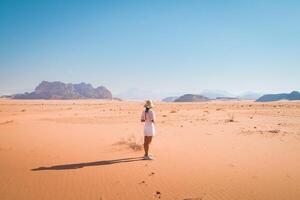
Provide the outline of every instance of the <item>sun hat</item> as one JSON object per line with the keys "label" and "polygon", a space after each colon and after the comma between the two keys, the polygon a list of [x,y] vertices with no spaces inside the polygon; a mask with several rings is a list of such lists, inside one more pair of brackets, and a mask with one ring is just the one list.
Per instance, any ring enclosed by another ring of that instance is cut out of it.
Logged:
{"label": "sun hat", "polygon": [[151,100],[147,100],[144,106],[145,108],[149,108],[149,109],[153,107],[154,106]]}

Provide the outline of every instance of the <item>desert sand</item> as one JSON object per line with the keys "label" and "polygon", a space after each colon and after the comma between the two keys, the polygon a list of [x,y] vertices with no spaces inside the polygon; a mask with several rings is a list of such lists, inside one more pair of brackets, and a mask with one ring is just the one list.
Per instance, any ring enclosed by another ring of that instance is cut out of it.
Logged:
{"label": "desert sand", "polygon": [[142,200],[155,199],[178,200],[191,199],[214,200],[300,200],[300,101],[289,102],[257,103],[250,101],[241,101],[189,103],[156,103],[155,110],[157,117],[156,127],[157,132],[150,149],[156,160],[151,161],[140,160],[143,153],[141,146],[143,138],[143,125],[139,122],[143,102],[127,102],[90,100],[13,100],[1,99],[0,104],[0,200],[7,200],[86,200]]}

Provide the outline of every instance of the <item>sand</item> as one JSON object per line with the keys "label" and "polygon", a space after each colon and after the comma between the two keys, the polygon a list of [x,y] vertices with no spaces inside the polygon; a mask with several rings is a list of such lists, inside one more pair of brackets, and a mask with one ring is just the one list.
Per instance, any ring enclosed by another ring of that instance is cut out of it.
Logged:
{"label": "sand", "polygon": [[156,127],[157,134],[151,146],[151,152],[156,159],[152,161],[140,160],[143,153],[141,148],[143,127],[139,120],[143,103],[93,100],[11,100],[1,99],[0,104],[0,199],[7,200],[33,199],[40,200],[94,200],[131,200],[164,199],[176,200],[193,199],[211,200],[215,199],[228,200],[300,200],[300,102],[257,103],[249,101],[207,102],[199,103],[156,103],[155,109],[157,117]]}

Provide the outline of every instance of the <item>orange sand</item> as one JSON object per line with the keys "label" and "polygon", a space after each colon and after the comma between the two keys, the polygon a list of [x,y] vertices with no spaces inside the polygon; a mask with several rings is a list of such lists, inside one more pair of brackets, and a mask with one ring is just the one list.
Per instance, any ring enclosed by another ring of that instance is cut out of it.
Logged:
{"label": "orange sand", "polygon": [[143,103],[90,100],[63,101],[23,100],[4,100],[0,101],[0,200],[34,199],[39,200],[126,200],[168,199],[173,200],[194,199],[211,200],[215,199],[230,200],[300,200],[300,102],[255,103],[251,101],[195,103],[156,103],[155,109],[157,117],[157,134],[150,149],[156,160],[150,161],[139,160],[144,151],[139,150],[142,139],[142,125],[139,121]]}

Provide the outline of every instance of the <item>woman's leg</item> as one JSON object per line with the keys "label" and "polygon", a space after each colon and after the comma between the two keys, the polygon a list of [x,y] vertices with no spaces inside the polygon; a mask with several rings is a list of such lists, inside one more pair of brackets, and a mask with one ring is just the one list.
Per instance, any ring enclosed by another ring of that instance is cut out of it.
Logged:
{"label": "woman's leg", "polygon": [[152,136],[145,136],[144,139],[144,146],[145,156],[148,156],[149,146],[152,140]]}
{"label": "woman's leg", "polygon": [[149,145],[148,142],[148,136],[145,136],[144,139],[144,148],[145,156],[148,156]]}

